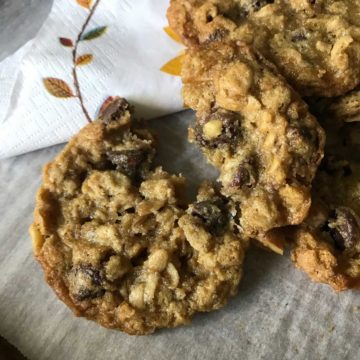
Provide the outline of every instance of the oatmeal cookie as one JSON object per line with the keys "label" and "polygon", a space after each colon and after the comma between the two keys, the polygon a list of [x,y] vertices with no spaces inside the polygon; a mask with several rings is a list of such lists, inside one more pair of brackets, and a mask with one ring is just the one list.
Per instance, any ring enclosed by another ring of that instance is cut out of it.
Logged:
{"label": "oatmeal cookie", "polygon": [[341,130],[337,137],[332,137],[338,141],[329,143],[326,150],[326,154],[314,182],[313,196],[314,200],[309,216],[304,223],[295,232],[293,236],[294,243],[292,253],[292,259],[297,267],[306,272],[313,281],[328,284],[338,291],[354,288],[360,289],[360,157],[359,153],[360,137],[355,141],[354,134],[359,134],[359,124],[353,124]]}
{"label": "oatmeal cookie", "polygon": [[311,98],[307,99],[311,109],[312,113],[320,119],[329,123],[333,123],[337,124],[341,127],[344,123],[359,122],[360,120],[360,88],[358,87],[350,92],[342,96],[333,98]]}
{"label": "oatmeal cookie", "polygon": [[30,228],[35,256],[42,266],[47,281],[61,300],[69,306],[75,314],[95,321],[106,327],[118,329],[131,334],[148,334],[161,327],[172,327],[188,323],[195,312],[214,310],[224,305],[228,298],[235,293],[242,274],[242,266],[246,241],[240,238],[232,215],[231,204],[222,197],[208,184],[203,185],[199,193],[199,201],[191,205],[188,211],[183,197],[185,181],[183,177],[168,174],[160,168],[152,169],[151,163],[154,156],[154,139],[149,132],[136,126],[132,119],[128,103],[123,99],[117,98],[104,112],[101,118],[82,129],[56,158],[44,168],[43,183],[37,195],[34,224]]}
{"label": "oatmeal cookie", "polygon": [[351,0],[338,1],[334,0],[256,0],[172,0],[168,12],[169,24],[173,29],[183,40],[189,46],[216,41],[233,40],[241,40],[254,47],[277,66],[279,70],[292,85],[304,96],[322,96],[326,97],[342,95],[356,87],[360,81],[360,2]]}
{"label": "oatmeal cookie", "polygon": [[237,203],[239,208],[237,220],[243,233],[257,238],[262,237],[268,230],[285,225],[301,223],[306,216],[310,206],[310,189],[312,181],[323,154],[324,134],[316,120],[308,111],[308,107],[277,72],[275,68],[260,55],[239,42],[220,43],[220,41],[189,49],[185,56],[182,74],[183,84],[183,96],[185,104],[196,111],[196,124],[190,131],[190,139],[199,145],[209,162],[219,169],[222,193]]}

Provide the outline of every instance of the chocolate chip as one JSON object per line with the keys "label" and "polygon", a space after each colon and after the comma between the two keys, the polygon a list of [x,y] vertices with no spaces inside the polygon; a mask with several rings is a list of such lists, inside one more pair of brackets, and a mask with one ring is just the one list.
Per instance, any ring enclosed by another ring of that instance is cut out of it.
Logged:
{"label": "chocolate chip", "polygon": [[223,39],[228,35],[229,31],[226,29],[220,28],[218,29],[217,29],[211,34],[210,35],[206,41],[207,42],[221,41]]}
{"label": "chocolate chip", "polygon": [[330,218],[327,225],[335,246],[338,250],[342,251],[355,248],[356,243],[360,241],[360,226],[358,218],[352,209],[345,207],[338,207],[334,212]]}
{"label": "chocolate chip", "polygon": [[[289,126],[287,133],[288,142],[292,149],[297,153],[303,149],[307,147],[304,148],[304,142],[311,149],[317,149],[319,146],[319,138],[318,133],[315,129],[311,129],[306,127]],[[313,151],[313,156],[310,160],[315,163],[319,161],[317,151]]]}
{"label": "chocolate chip", "polygon": [[240,12],[241,17],[246,17],[250,14],[258,11],[266,5],[274,3],[274,0],[253,0],[249,1],[239,9],[239,14]]}
{"label": "chocolate chip", "polygon": [[206,22],[208,23],[212,21],[213,21],[214,18],[213,17],[211,14],[208,14],[206,18]]}
{"label": "chocolate chip", "polygon": [[308,142],[313,142],[316,140],[314,139],[317,135],[316,136],[315,132],[308,128],[304,127],[300,127],[290,126],[288,129],[288,138],[289,138],[293,141],[298,141],[298,139],[304,139],[310,141]]}
{"label": "chocolate chip", "polygon": [[129,103],[124,99],[119,97],[115,97],[101,112],[99,115],[99,119],[103,121],[106,125],[110,124],[112,121],[116,121],[120,119],[124,114],[124,113],[130,109]]}
{"label": "chocolate chip", "polygon": [[237,170],[233,179],[231,186],[241,188],[246,187],[250,188],[256,183],[256,179],[254,169],[252,165],[248,163],[243,163],[245,164],[240,165]]}
{"label": "chocolate chip", "polygon": [[[198,119],[197,125],[194,127],[195,133],[195,138],[199,145],[208,148],[215,148],[221,145],[227,144],[231,147],[235,147],[239,140],[241,136],[241,126],[239,116],[238,114],[229,111],[221,110],[216,110],[215,112],[203,119]],[[214,120],[221,120],[222,124],[222,133],[214,139],[210,140],[206,139],[203,134],[203,125],[209,121]]]}
{"label": "chocolate chip", "polygon": [[302,41],[307,39],[307,36],[303,33],[296,33],[298,34],[293,35],[291,39],[291,41],[296,42]]}
{"label": "chocolate chip", "polygon": [[252,1],[250,6],[252,7],[254,11],[258,11],[263,7],[266,5],[274,3],[274,0],[254,0],[256,1]]}
{"label": "chocolate chip", "polygon": [[105,291],[104,289],[101,289],[97,291],[91,290],[87,288],[80,288],[78,293],[75,296],[75,297],[78,301],[82,301],[96,298],[101,297],[104,295]]}
{"label": "chocolate chip", "polygon": [[192,215],[201,219],[206,229],[211,233],[215,235],[220,235],[224,230],[227,224],[228,220],[224,210],[224,203],[221,198],[216,198],[213,200],[207,200],[195,203],[192,208]]}
{"label": "chocolate chip", "polygon": [[235,187],[242,187],[248,183],[250,182],[250,175],[248,170],[244,167],[240,166],[237,171],[231,185]]}
{"label": "chocolate chip", "polygon": [[141,179],[149,169],[150,165],[150,153],[145,149],[133,149],[135,150],[108,151],[107,155],[110,161],[115,165],[116,165],[116,169],[126,175],[132,179]]}
{"label": "chocolate chip", "polygon": [[79,270],[83,271],[86,274],[91,278],[93,283],[96,285],[101,285],[103,278],[101,275],[99,270],[95,268],[90,265],[84,264],[82,264],[79,268]]}
{"label": "chocolate chip", "polygon": [[105,289],[103,288],[104,278],[102,271],[89,264],[81,264],[81,265],[72,269],[69,276],[70,288],[71,292],[75,299],[79,301],[83,301],[88,299],[92,299],[100,297],[105,293]]}

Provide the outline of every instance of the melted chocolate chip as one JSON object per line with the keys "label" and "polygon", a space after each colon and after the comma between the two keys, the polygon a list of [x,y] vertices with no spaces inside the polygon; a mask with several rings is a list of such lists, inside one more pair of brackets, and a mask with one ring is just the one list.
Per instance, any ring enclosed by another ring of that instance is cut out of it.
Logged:
{"label": "melted chocolate chip", "polygon": [[224,230],[227,224],[228,220],[224,210],[224,204],[221,198],[216,198],[213,200],[207,200],[195,203],[192,209],[192,215],[201,219],[206,229],[211,233],[215,235],[220,235]]}
{"label": "melted chocolate chip", "polygon": [[116,169],[122,173],[126,175],[132,179],[139,179],[143,178],[145,174],[149,169],[150,165],[149,152],[146,151],[146,149],[133,149],[135,150],[108,151],[107,155],[112,164],[116,165]]}
{"label": "melted chocolate chip", "polygon": [[124,99],[119,97],[115,97],[101,112],[99,115],[99,119],[100,119],[107,125],[111,123],[112,121],[116,121],[120,119],[124,114],[124,113],[130,109],[129,103]]}
{"label": "melted chocolate chip", "polygon": [[[239,140],[241,136],[241,126],[238,114],[231,112],[222,110],[218,110],[209,116],[204,119],[199,119],[197,124],[195,127],[195,134],[196,140],[200,146],[208,148],[216,148],[217,146],[226,144],[235,147]],[[204,137],[203,132],[203,126],[205,123],[214,119],[221,120],[222,124],[222,133],[214,139],[209,140]]]}
{"label": "melted chocolate chip", "polygon": [[274,0],[256,0],[251,2],[251,7],[252,7],[254,11],[258,11],[263,7],[266,5],[274,3]]}
{"label": "melted chocolate chip", "polygon": [[265,6],[269,4],[273,4],[274,2],[274,0],[251,0],[249,1],[239,9],[240,14],[242,17],[246,17],[250,14],[258,11]]}
{"label": "melted chocolate chip", "polygon": [[228,34],[229,33],[228,30],[221,28],[217,29],[208,37],[208,38],[206,42],[220,41],[224,39]]}
{"label": "melted chocolate chip", "polygon": [[86,264],[82,264],[78,269],[80,271],[81,271],[86,274],[90,277],[94,285],[101,285],[103,278],[99,270],[95,268],[90,265]]}
{"label": "melted chocolate chip", "polygon": [[241,188],[246,187],[251,188],[256,182],[255,172],[253,166],[252,167],[250,163],[245,163],[241,165],[240,165],[237,170],[233,179],[231,186]]}
{"label": "melted chocolate chip", "polygon": [[298,33],[294,35],[293,35],[291,39],[291,41],[295,42],[299,42],[307,39],[307,36],[303,33]]}
{"label": "melted chocolate chip", "polygon": [[296,142],[300,140],[306,140],[311,143],[316,143],[317,135],[317,133],[311,129],[304,127],[299,128],[299,127],[290,126],[288,130],[288,138],[294,142]]}
{"label": "melted chocolate chip", "polygon": [[327,227],[334,242],[336,248],[341,251],[354,248],[356,243],[360,241],[360,226],[359,221],[356,215],[351,208],[344,207],[338,207],[333,213],[328,222]]}
{"label": "melted chocolate chip", "polygon": [[237,171],[231,185],[235,187],[242,187],[250,182],[250,175],[248,170],[244,167],[240,166]]}
{"label": "melted chocolate chip", "polygon": [[105,289],[103,288],[104,278],[101,271],[93,266],[89,264],[82,264],[77,267],[72,269],[70,276],[70,287],[72,294],[77,301],[82,301],[96,298],[101,297],[105,293]]}
{"label": "melted chocolate chip", "polygon": [[102,289],[95,291],[91,289],[85,288],[80,288],[78,292],[75,296],[75,297],[78,301],[82,301],[96,298],[101,297],[104,295],[105,291],[106,290]]}

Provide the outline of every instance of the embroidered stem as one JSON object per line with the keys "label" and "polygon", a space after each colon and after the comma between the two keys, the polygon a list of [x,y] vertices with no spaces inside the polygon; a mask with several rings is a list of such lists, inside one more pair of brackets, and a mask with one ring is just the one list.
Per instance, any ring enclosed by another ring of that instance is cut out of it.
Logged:
{"label": "embroidered stem", "polygon": [[75,45],[72,52],[73,62],[73,67],[72,71],[73,75],[73,80],[74,86],[76,90],[76,96],[79,100],[82,110],[86,118],[89,123],[93,121],[92,120],[85,106],[82,94],[80,88],[80,86],[77,73],[77,63],[76,65],[77,58],[77,54],[78,46],[87,27],[91,19],[94,14],[97,7],[100,2],[100,0],[96,0],[93,6],[90,10],[85,22],[84,23],[80,31],[76,40]]}

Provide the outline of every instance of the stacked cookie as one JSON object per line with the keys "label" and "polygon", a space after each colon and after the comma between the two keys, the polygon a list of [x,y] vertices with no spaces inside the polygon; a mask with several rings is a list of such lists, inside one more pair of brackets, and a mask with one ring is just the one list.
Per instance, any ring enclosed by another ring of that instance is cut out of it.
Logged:
{"label": "stacked cookie", "polygon": [[[296,265],[308,273],[313,280],[329,284],[336,290],[360,288],[360,218],[359,146],[360,94],[356,88],[360,81],[360,3],[352,1],[318,0],[266,0],[262,1],[244,0],[172,0],[168,12],[169,24],[188,47],[182,71],[184,101],[197,112],[197,122],[190,137],[202,147],[209,160],[220,168],[223,193],[236,201],[243,210],[239,221],[242,231],[247,233],[250,217],[252,224],[250,235],[276,250],[283,236],[293,242],[292,257]],[[324,158],[314,181],[313,177],[323,155],[324,134],[320,128],[319,122],[326,130],[327,142]],[[233,136],[228,136],[234,126],[240,135],[239,148],[233,147]],[[231,121],[218,115],[224,113],[242,115],[238,119]],[[271,195],[259,200],[248,195],[259,191]],[[211,132],[209,141],[208,128],[213,129],[215,122],[220,130]],[[306,102],[310,105],[310,112],[318,117],[319,124],[308,112]],[[298,224],[296,228],[282,229],[278,226]],[[243,59],[251,51],[253,58]],[[226,145],[221,143],[226,135]],[[251,209],[249,214],[248,199]]]}
{"label": "stacked cookie", "polygon": [[196,120],[189,132],[190,140],[198,145],[209,162],[220,171],[217,184],[203,182],[194,203],[188,204],[184,196],[185,178],[170,174],[152,164],[155,153],[155,138],[132,115],[132,109],[124,99],[116,98],[103,110],[99,119],[84,127],[54,160],[44,168],[43,183],[37,195],[34,224],[30,228],[35,256],[43,268],[47,282],[76,315],[88,317],[106,327],[118,329],[131,334],[148,334],[159,328],[187,324],[195,313],[218,309],[236,292],[242,276],[243,260],[251,238],[282,254],[285,237],[291,241],[293,261],[316,281],[330,284],[337,290],[360,287],[360,197],[358,143],[359,126],[338,120],[356,118],[354,106],[346,117],[344,107],[355,94],[342,96],[360,83],[360,20],[350,14],[360,14],[360,6],[349,1],[329,1],[172,0],[168,14],[170,24],[188,46],[182,70],[184,102],[196,112]]}

